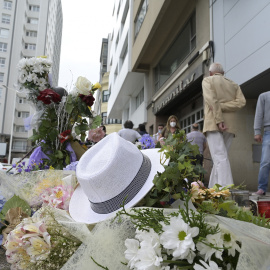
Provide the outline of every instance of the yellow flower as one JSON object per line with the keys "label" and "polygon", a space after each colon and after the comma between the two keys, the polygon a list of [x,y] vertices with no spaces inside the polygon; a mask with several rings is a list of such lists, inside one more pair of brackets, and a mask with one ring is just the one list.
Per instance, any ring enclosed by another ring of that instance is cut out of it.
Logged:
{"label": "yellow flower", "polygon": [[39,56],[36,58],[47,58],[47,56]]}
{"label": "yellow flower", "polygon": [[92,86],[92,90],[96,90],[101,88],[100,82],[99,84],[98,82]]}
{"label": "yellow flower", "polygon": [[50,170],[54,170],[54,167],[50,166],[49,170],[50,168]]}
{"label": "yellow flower", "polygon": [[64,191],[60,190],[56,192],[55,197],[58,198],[58,199],[63,197],[63,192]]}

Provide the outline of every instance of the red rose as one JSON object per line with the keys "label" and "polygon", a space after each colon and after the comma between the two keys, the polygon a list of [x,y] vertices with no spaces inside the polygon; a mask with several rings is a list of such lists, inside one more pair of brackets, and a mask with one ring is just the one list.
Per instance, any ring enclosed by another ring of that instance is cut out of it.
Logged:
{"label": "red rose", "polygon": [[46,89],[42,91],[40,91],[39,97],[38,95],[37,99],[42,101],[45,104],[51,104],[51,102],[58,103],[62,100],[61,99],[60,95],[55,92],[51,89]]}
{"label": "red rose", "polygon": [[93,104],[95,100],[95,99],[92,94],[86,95],[88,96],[81,94],[79,96],[82,100],[83,101],[88,105],[86,106],[90,106],[90,108]]}
{"label": "red rose", "polygon": [[69,135],[71,134],[71,130],[67,130],[63,132],[59,135],[60,141],[60,143],[62,143],[69,139],[71,137]]}

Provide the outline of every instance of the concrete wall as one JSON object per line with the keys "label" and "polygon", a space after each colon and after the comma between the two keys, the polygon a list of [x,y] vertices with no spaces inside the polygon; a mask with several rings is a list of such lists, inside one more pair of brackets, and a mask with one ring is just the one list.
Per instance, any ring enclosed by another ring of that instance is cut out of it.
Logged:
{"label": "concrete wall", "polygon": [[243,83],[270,67],[270,58],[268,57],[270,49],[270,32],[268,31],[270,23],[270,0],[262,0],[258,1],[248,0],[220,0],[214,1],[210,0],[210,6],[212,2],[214,2],[212,11],[213,17],[213,38],[215,46],[215,61],[223,64],[227,76],[239,84]]}

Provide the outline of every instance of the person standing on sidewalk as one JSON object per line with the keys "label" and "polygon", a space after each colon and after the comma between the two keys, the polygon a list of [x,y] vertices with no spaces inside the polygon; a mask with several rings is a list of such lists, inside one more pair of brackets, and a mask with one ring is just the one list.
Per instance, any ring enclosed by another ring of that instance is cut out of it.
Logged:
{"label": "person standing on sidewalk", "polygon": [[[260,168],[258,178],[258,191],[253,194],[256,195],[264,195],[267,190],[270,170],[270,91],[260,94],[257,103],[255,115],[254,126],[254,140],[257,142],[262,143],[262,151],[260,164]],[[262,126],[264,129],[264,134],[262,138],[261,132]]]}
{"label": "person standing on sidewalk", "polygon": [[192,158],[194,158],[198,161],[200,165],[203,165],[203,153],[206,147],[206,139],[203,133],[200,132],[198,123],[194,123],[192,126],[192,131],[186,135],[187,141],[191,143],[192,145],[197,144],[199,148],[200,155],[195,155],[197,156]]}
{"label": "person standing on sidewalk", "polygon": [[209,77],[204,78],[202,84],[204,103],[204,126],[203,131],[206,135],[207,141],[213,162],[213,166],[210,177],[209,188],[213,187],[216,183],[224,187],[233,183],[233,181],[230,164],[228,157],[228,151],[232,142],[232,140],[236,133],[237,129],[234,125],[235,119],[235,112],[245,106],[246,102],[245,98],[238,84],[224,77],[224,71],[222,65],[218,63],[211,64],[209,69],[210,73]]}

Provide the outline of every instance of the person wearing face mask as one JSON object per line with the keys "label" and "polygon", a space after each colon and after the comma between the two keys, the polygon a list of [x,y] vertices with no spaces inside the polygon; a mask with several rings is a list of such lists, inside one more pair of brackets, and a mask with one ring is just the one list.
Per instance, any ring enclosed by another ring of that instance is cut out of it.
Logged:
{"label": "person wearing face mask", "polygon": [[164,124],[159,124],[158,127],[158,132],[157,133],[153,135],[154,141],[156,144],[158,142],[159,136],[162,132],[162,131],[164,128]]}
{"label": "person wearing face mask", "polygon": [[166,140],[170,135],[174,134],[178,131],[180,130],[180,125],[178,119],[175,115],[172,115],[168,118],[166,126],[161,133],[159,137],[159,141],[160,141],[162,145],[162,141],[163,143],[165,138]]}

